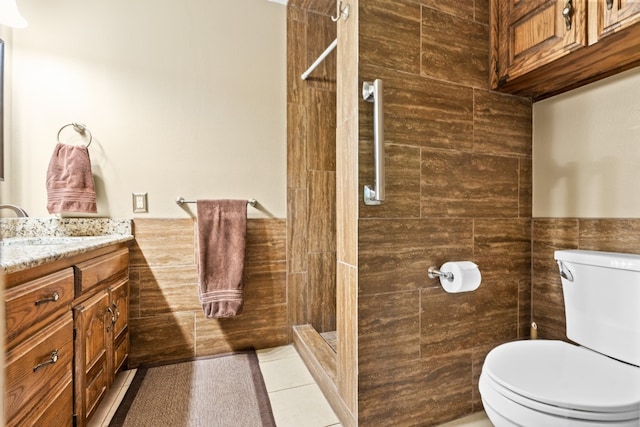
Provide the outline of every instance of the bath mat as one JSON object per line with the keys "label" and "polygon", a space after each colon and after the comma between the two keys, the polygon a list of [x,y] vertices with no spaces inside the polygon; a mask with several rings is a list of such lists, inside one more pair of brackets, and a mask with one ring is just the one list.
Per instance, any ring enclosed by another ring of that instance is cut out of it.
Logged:
{"label": "bath mat", "polygon": [[146,427],[150,426],[219,427],[255,426],[276,427],[267,392],[255,352],[246,351],[186,362],[147,368],[139,368],[130,387],[110,423],[109,427]]}

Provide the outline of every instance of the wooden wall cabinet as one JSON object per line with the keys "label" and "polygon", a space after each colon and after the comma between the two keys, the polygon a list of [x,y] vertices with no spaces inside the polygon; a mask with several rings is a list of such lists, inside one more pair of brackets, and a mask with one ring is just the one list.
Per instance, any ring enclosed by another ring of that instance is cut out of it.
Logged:
{"label": "wooden wall cabinet", "polygon": [[111,385],[118,371],[126,367],[129,351],[129,331],[128,327],[129,307],[128,250],[126,244],[120,244],[7,275],[4,295],[6,326],[5,372],[6,376],[4,395],[5,412],[4,421],[6,426],[85,426]]}
{"label": "wooden wall cabinet", "polygon": [[[492,81],[493,88],[497,88],[509,80],[518,78],[544,65],[554,61],[587,44],[586,33],[586,4],[581,1],[569,1],[565,8],[564,1],[534,0],[527,1],[508,0],[499,2],[500,7],[499,12],[497,56],[493,76],[498,81]],[[568,22],[563,18],[563,10],[567,16]]]}
{"label": "wooden wall cabinet", "polygon": [[640,24],[640,2],[625,0],[491,0],[491,53],[490,84],[492,89],[527,97],[538,100],[572,89],[633,67],[640,64]]}
{"label": "wooden wall cabinet", "polygon": [[610,35],[625,29],[635,24],[640,21],[640,1],[636,0],[599,0],[598,7],[592,8],[589,18],[591,22],[597,23],[597,25],[592,25],[589,39],[595,42],[601,40]]}

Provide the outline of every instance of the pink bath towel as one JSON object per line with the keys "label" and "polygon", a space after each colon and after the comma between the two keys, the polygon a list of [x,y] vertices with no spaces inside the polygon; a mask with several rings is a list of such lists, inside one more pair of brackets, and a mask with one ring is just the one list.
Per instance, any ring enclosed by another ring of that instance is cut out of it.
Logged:
{"label": "pink bath towel", "polygon": [[58,143],[55,148],[49,164],[46,180],[46,186],[48,194],[47,208],[50,213],[72,212],[85,213],[97,213],[95,187],[91,167],[88,148],[82,145],[69,145]]}
{"label": "pink bath towel", "polygon": [[198,242],[199,250],[198,257],[199,295],[205,316],[209,318],[228,318],[240,315],[243,309],[244,262],[246,242],[246,226],[247,200],[197,200],[197,211]]}

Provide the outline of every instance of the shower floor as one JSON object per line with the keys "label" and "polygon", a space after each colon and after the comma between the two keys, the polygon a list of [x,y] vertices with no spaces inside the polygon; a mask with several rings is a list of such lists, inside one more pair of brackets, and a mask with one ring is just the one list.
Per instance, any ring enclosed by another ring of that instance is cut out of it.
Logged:
{"label": "shower floor", "polygon": [[337,336],[336,331],[328,331],[326,332],[320,333],[321,337],[324,339],[334,352],[336,352],[337,340]]}

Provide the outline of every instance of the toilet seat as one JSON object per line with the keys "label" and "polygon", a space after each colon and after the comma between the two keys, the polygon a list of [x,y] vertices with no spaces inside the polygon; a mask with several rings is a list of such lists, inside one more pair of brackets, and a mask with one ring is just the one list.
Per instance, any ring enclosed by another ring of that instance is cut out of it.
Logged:
{"label": "toilet seat", "polygon": [[490,387],[486,387],[486,376],[480,378],[480,388],[482,395],[482,400],[485,411],[492,423],[497,427],[594,427],[638,427],[640,422],[639,418],[622,420],[606,419],[611,413],[597,419],[591,414],[575,413],[571,414],[551,413],[547,410],[537,410],[510,400]]}
{"label": "toilet seat", "polygon": [[610,422],[640,419],[640,368],[617,361],[587,349],[561,341],[537,340],[533,341],[519,341],[501,345],[492,350],[485,360],[481,377],[481,392],[489,405],[496,399],[504,398],[537,412],[565,418]]}

